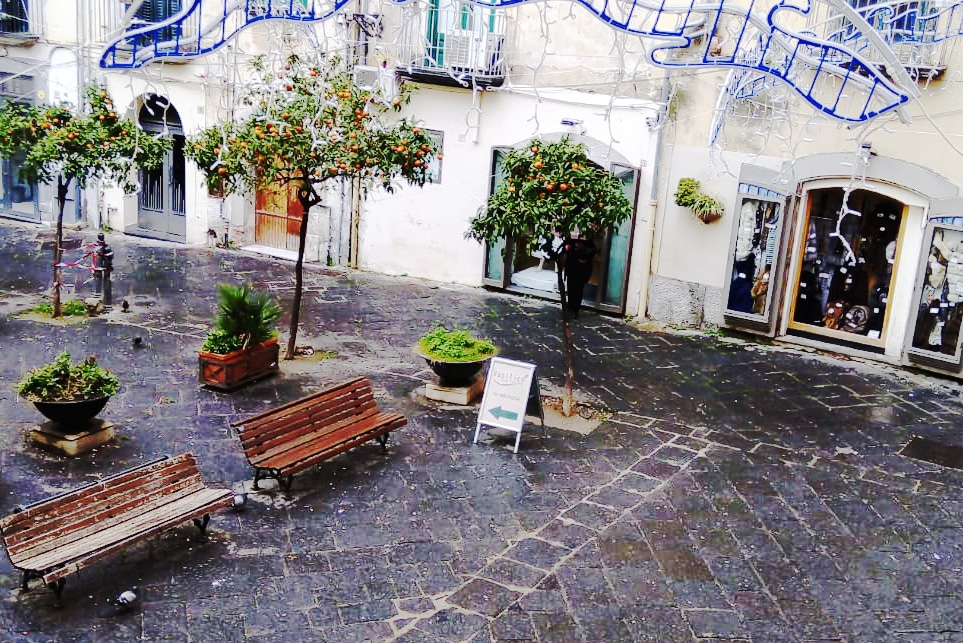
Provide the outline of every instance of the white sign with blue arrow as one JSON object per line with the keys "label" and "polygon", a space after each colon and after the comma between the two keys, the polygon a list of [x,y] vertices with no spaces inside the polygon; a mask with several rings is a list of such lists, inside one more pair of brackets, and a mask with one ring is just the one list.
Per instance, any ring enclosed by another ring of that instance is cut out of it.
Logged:
{"label": "white sign with blue arrow", "polygon": [[518,451],[522,429],[529,402],[533,398],[537,405],[538,414],[542,415],[535,364],[495,357],[490,360],[473,442],[477,444],[482,425],[510,430],[517,434],[515,443],[514,452]]}

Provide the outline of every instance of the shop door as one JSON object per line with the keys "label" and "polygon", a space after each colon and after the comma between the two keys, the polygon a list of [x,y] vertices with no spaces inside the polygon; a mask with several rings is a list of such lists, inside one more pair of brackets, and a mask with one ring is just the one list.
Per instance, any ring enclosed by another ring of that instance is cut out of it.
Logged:
{"label": "shop door", "polygon": [[269,247],[297,252],[299,248],[300,230],[303,212],[303,208],[297,197],[297,186],[294,182],[283,185],[271,184],[263,187],[257,191],[255,202],[255,243]]}
{"label": "shop door", "polygon": [[828,188],[808,191],[806,222],[795,248],[799,268],[791,285],[793,300],[787,334],[852,346],[870,352],[883,353],[890,319],[888,313],[890,292],[895,280],[900,243],[906,217],[906,206],[901,202],[867,190],[854,190],[846,194],[843,188]]}

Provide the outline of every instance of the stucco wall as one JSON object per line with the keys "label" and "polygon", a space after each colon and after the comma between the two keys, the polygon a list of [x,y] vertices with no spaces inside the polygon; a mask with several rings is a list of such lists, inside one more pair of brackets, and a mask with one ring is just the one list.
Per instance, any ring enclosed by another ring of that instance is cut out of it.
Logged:
{"label": "stucco wall", "polygon": [[[560,135],[580,130],[584,136],[602,142],[601,155],[611,146],[610,159],[619,158],[637,167],[652,156],[653,136],[640,123],[653,112],[651,104],[635,101],[607,110],[608,97],[574,92],[543,93],[538,97],[526,91],[478,94],[475,106],[471,92],[422,87],[408,109],[426,128],[445,131],[442,177],[441,184],[428,184],[423,188],[400,188],[393,195],[377,190],[368,196],[361,221],[360,266],[389,274],[405,274],[472,285],[482,283],[484,246],[464,239],[469,220],[485,202],[489,191],[492,151],[497,146],[511,147],[537,135]],[[642,194],[648,194],[649,171],[642,167]],[[579,129],[563,125],[562,120],[582,121]]]}

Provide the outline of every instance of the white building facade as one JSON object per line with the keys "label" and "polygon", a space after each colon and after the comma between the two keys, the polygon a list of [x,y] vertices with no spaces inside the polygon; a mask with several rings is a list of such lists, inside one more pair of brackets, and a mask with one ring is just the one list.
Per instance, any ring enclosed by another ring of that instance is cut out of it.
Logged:
{"label": "white building facade", "polygon": [[[583,141],[593,161],[619,175],[636,211],[621,228],[604,232],[585,303],[600,310],[678,324],[722,324],[777,339],[960,375],[963,308],[963,213],[959,198],[962,119],[956,108],[962,58],[956,48],[955,4],[815,2],[806,13],[759,4],[625,4],[632,15],[609,15],[616,5],[526,3],[503,8],[453,1],[320,3],[316,0],[59,0],[56,4],[20,0],[21,13],[0,19],[0,94],[15,100],[75,102],[85,83],[104,82],[117,103],[146,130],[174,137],[175,146],[162,169],[140,175],[140,193],[126,197],[105,185],[72,195],[67,221],[195,245],[217,240],[289,257],[297,250],[298,206],[267,195],[228,197],[209,194],[201,171],[182,155],[184,141],[201,129],[236,115],[252,56],[324,51],[350,60],[361,83],[418,82],[420,89],[405,112],[434,134],[444,152],[427,186],[387,192],[334,183],[310,214],[306,260],[555,297],[552,261],[523,251],[523,239],[507,239],[490,247],[464,239],[468,224],[498,182],[500,155],[535,138]],[[54,217],[52,189],[18,182],[15,159],[3,159],[0,215],[44,223]],[[702,192],[723,204],[725,214],[707,224],[673,201],[681,178],[697,178]]]}

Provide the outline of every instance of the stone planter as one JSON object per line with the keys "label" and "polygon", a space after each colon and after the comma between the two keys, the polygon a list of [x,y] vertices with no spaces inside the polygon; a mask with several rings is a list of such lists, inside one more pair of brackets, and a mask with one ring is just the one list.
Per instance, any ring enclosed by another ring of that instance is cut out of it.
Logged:
{"label": "stone planter", "polygon": [[47,402],[33,402],[36,408],[49,420],[31,432],[31,439],[37,446],[68,456],[75,457],[107,443],[114,438],[114,426],[112,422],[95,418],[106,405],[111,396],[82,400]]}
{"label": "stone planter", "polygon": [[198,353],[199,373],[199,382],[204,385],[221,390],[229,391],[261,378],[271,375],[279,371],[279,345],[276,337],[251,348],[222,355],[202,351]]}

